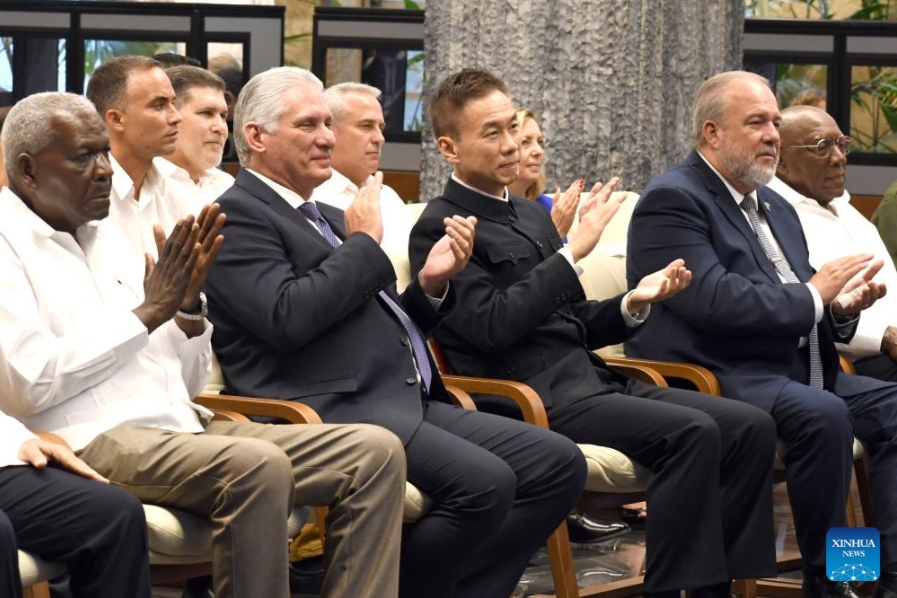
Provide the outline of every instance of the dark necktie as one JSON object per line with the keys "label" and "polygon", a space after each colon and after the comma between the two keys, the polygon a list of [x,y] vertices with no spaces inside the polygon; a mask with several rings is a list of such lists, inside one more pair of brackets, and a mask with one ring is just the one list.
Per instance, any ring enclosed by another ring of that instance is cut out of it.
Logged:
{"label": "dark necktie", "polygon": [[[761,224],[757,210],[751,197],[746,195],[739,205],[747,214],[753,229],[765,253],[779,275],[788,284],[801,283],[784,257],[780,256],[766,234]],[[810,357],[810,385],[821,389],[823,385],[823,373],[819,349],[818,332],[815,323],[808,337]]]}
{"label": "dark necktie", "polygon": [[[415,325],[407,315],[384,291],[380,291],[378,295],[400,321],[410,340],[413,355],[425,390],[429,392],[432,377],[432,373],[428,359],[426,344]],[[338,247],[341,243],[335,235],[327,222],[323,217],[315,204],[308,202],[303,202],[298,209],[305,217],[316,225],[322,235],[334,248]]]}

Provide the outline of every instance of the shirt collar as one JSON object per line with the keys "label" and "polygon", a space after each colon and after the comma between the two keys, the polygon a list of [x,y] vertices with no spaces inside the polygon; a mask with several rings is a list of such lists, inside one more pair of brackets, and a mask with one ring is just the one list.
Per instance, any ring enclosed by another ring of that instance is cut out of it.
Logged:
{"label": "shirt collar", "polygon": [[[36,237],[48,239],[59,235],[63,235],[71,240],[72,235],[54,229],[27,206],[27,204],[8,187],[2,187],[0,191],[0,212],[10,216],[8,222],[24,222]],[[76,235],[96,228],[103,221],[90,221],[76,231]]]}
{"label": "shirt collar", "polygon": [[[113,201],[116,197],[118,200],[133,199],[134,183],[130,176],[122,166],[121,167],[110,151],[109,156],[110,163],[113,169],[112,186],[114,194],[111,198]],[[172,173],[174,170],[164,166],[165,163],[173,167],[175,166],[169,162],[161,158],[155,158],[144,180],[142,191],[154,186]],[[142,192],[140,205],[144,205],[152,201],[154,193],[149,193],[145,195]],[[168,173],[167,175],[162,172],[159,167],[160,163]],[[146,201],[142,201],[145,197]]]}
{"label": "shirt collar", "polygon": [[249,172],[258,178],[267,185],[279,195],[294,209],[298,209],[300,205],[304,204],[308,201],[294,191],[285,187],[265,176],[250,168],[244,168]]}
{"label": "shirt collar", "polygon": [[467,184],[456,176],[455,173],[452,173],[451,178],[456,182],[469,190],[470,190],[486,197],[497,200],[507,202],[509,201],[508,196],[508,191],[506,187],[504,190],[504,196],[498,196],[489,194],[481,190],[471,186]]}
{"label": "shirt collar", "polygon": [[331,188],[332,192],[337,193],[342,193],[344,192],[351,195],[357,194],[359,188],[347,177],[334,168],[331,168],[332,173],[330,178],[321,185],[326,185]]}
{"label": "shirt collar", "polygon": [[747,194],[744,194],[736,190],[728,181],[710,162],[700,151],[696,151],[708,166],[718,177],[724,184],[729,191],[739,208],[741,210],[741,203],[744,198],[748,197],[752,204],[755,210],[758,209],[758,202],[756,194],[756,189]]}
{"label": "shirt collar", "polygon": [[793,206],[797,207],[800,204],[805,203],[813,207],[833,213],[837,217],[839,214],[839,210],[850,201],[850,194],[846,189],[843,195],[832,200],[828,206],[822,206],[819,202],[800,193],[780,178],[776,176],[767,186],[781,196]]}

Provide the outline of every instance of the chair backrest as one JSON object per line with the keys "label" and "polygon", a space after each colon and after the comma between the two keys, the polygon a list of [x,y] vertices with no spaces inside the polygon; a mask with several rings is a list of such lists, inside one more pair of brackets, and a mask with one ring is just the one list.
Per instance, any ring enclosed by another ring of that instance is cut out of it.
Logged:
{"label": "chair backrest", "polygon": [[[599,300],[611,298],[627,290],[626,271],[626,250],[629,224],[634,208],[639,196],[631,192],[616,192],[625,193],[627,197],[613,218],[605,228],[595,249],[579,262],[584,271],[579,279],[588,299]],[[624,357],[623,344],[603,348],[598,352],[604,357]],[[574,236],[578,223],[578,214],[569,234]]]}
{"label": "chair backrest", "polygon": [[[388,256],[393,265],[397,278],[397,289],[400,294],[411,281],[411,275],[410,262],[408,254],[408,242],[404,243],[404,251],[388,252]],[[426,203],[413,203],[404,205],[411,219],[412,225],[417,221],[426,206]]]}

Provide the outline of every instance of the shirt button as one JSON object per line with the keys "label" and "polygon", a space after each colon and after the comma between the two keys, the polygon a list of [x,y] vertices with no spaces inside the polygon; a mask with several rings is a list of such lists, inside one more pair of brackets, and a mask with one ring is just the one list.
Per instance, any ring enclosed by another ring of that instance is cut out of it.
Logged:
{"label": "shirt button", "polygon": [[405,379],[405,381],[407,385],[412,385],[417,384],[417,379],[413,377],[410,377]]}

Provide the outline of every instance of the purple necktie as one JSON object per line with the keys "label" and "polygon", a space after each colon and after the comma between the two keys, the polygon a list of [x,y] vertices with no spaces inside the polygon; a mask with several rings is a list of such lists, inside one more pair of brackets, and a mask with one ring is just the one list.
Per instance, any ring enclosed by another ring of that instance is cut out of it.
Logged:
{"label": "purple necktie", "polygon": [[[415,325],[407,315],[384,291],[380,291],[379,296],[399,320],[409,337],[413,354],[425,391],[429,392],[432,375],[425,342]],[[310,202],[305,202],[297,208],[305,217],[316,225],[322,235],[334,248],[338,247],[341,243],[327,222],[322,216],[316,205]]]}

